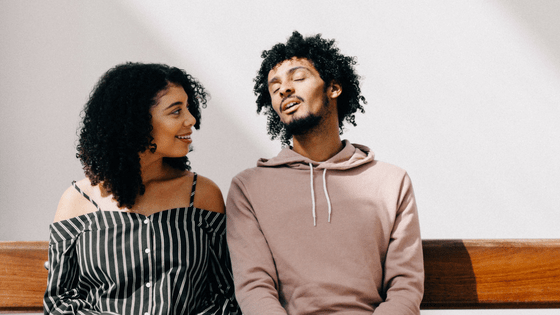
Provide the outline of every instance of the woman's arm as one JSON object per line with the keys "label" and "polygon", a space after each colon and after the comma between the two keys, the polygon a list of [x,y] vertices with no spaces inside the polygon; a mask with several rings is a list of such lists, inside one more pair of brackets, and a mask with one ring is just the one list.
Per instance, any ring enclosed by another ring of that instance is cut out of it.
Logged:
{"label": "woman's arm", "polygon": [[44,297],[44,314],[102,314],[99,312],[93,311],[93,307],[87,302],[83,293],[79,291],[78,282],[79,267],[76,255],[76,244],[77,238],[80,233],[79,228],[72,224],[67,224],[71,218],[75,217],[81,213],[83,204],[80,199],[85,199],[78,193],[74,187],[69,187],[60,200],[55,217],[55,222],[50,226],[49,261],[49,270],[47,284],[47,288]]}

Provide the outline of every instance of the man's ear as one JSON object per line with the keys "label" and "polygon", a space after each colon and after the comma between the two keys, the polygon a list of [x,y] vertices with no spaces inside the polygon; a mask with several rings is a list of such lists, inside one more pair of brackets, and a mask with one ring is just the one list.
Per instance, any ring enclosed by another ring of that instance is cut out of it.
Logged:
{"label": "man's ear", "polygon": [[331,98],[331,99],[335,99],[339,97],[342,92],[342,88],[340,84],[333,80],[330,84],[327,90],[327,96]]}

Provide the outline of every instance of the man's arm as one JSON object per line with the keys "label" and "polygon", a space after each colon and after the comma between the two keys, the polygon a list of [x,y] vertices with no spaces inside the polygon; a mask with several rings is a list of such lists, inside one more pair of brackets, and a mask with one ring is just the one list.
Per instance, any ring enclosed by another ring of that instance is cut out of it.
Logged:
{"label": "man's arm", "polygon": [[250,200],[249,193],[240,179],[236,177],[232,181],[226,204],[227,214],[227,238],[231,259],[237,300],[244,315],[261,314],[270,314],[287,315],[286,311],[282,307],[279,301],[277,272],[274,261],[265,237],[261,229]]}
{"label": "man's arm", "polygon": [[402,182],[399,198],[399,205],[386,256],[384,267],[383,287],[386,294],[385,302],[381,303],[375,311],[374,315],[390,314],[411,315],[420,315],[419,307],[423,296],[424,273],[421,237],[416,203],[410,179],[406,174]]}

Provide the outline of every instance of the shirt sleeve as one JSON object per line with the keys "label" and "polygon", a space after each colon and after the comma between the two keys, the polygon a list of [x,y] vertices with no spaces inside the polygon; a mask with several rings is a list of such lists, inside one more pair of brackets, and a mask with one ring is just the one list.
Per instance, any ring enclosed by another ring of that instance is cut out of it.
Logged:
{"label": "shirt sleeve", "polygon": [[213,238],[211,242],[210,251],[210,289],[213,296],[211,306],[197,314],[210,315],[233,315],[242,314],[235,298],[235,294],[233,282],[233,277],[231,271],[231,264],[229,252],[226,240],[225,229],[225,220],[222,220],[214,232]]}
{"label": "shirt sleeve", "polygon": [[250,200],[243,184],[239,178],[234,178],[231,184],[226,203],[227,215],[227,240],[231,255],[233,275],[235,280],[235,288],[236,296],[242,311],[247,315],[274,314],[287,315],[279,300],[278,287],[278,279],[273,258],[264,235],[261,230],[258,221],[252,208]]}
{"label": "shirt sleeve", "polygon": [[424,286],[424,272],[422,246],[418,216],[415,198],[411,182],[407,174],[402,181],[398,208],[395,221],[391,235],[384,265],[384,271],[383,287],[386,294],[385,301],[379,304],[373,315],[397,314],[405,315],[420,315],[420,304],[423,296]]}
{"label": "shirt sleeve", "polygon": [[79,269],[75,249],[76,237],[61,238],[55,229],[51,229],[51,238],[49,246],[49,269],[47,287],[44,297],[44,314],[111,314],[109,313],[101,313],[93,310],[93,307],[86,300],[85,296],[82,296],[78,287],[78,279]]}

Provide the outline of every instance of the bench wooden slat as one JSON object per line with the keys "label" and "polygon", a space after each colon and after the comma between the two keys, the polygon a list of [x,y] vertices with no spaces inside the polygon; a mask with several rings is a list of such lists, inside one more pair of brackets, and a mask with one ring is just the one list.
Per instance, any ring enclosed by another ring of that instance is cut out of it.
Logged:
{"label": "bench wooden slat", "polygon": [[[421,309],[472,309],[523,308],[560,308],[560,240],[423,240],[423,246],[426,277],[425,284],[425,293]],[[42,313],[42,299],[46,288],[47,272],[43,266],[48,257],[48,242],[0,242],[0,313],[13,312]]]}
{"label": "bench wooden slat", "polygon": [[48,273],[44,266],[45,261],[48,259],[48,242],[0,242],[0,312],[43,312],[43,296],[46,290]]}
{"label": "bench wooden slat", "polygon": [[424,298],[422,304],[422,309],[457,309],[560,308],[560,240],[513,240],[424,240],[423,245],[426,277]]}

